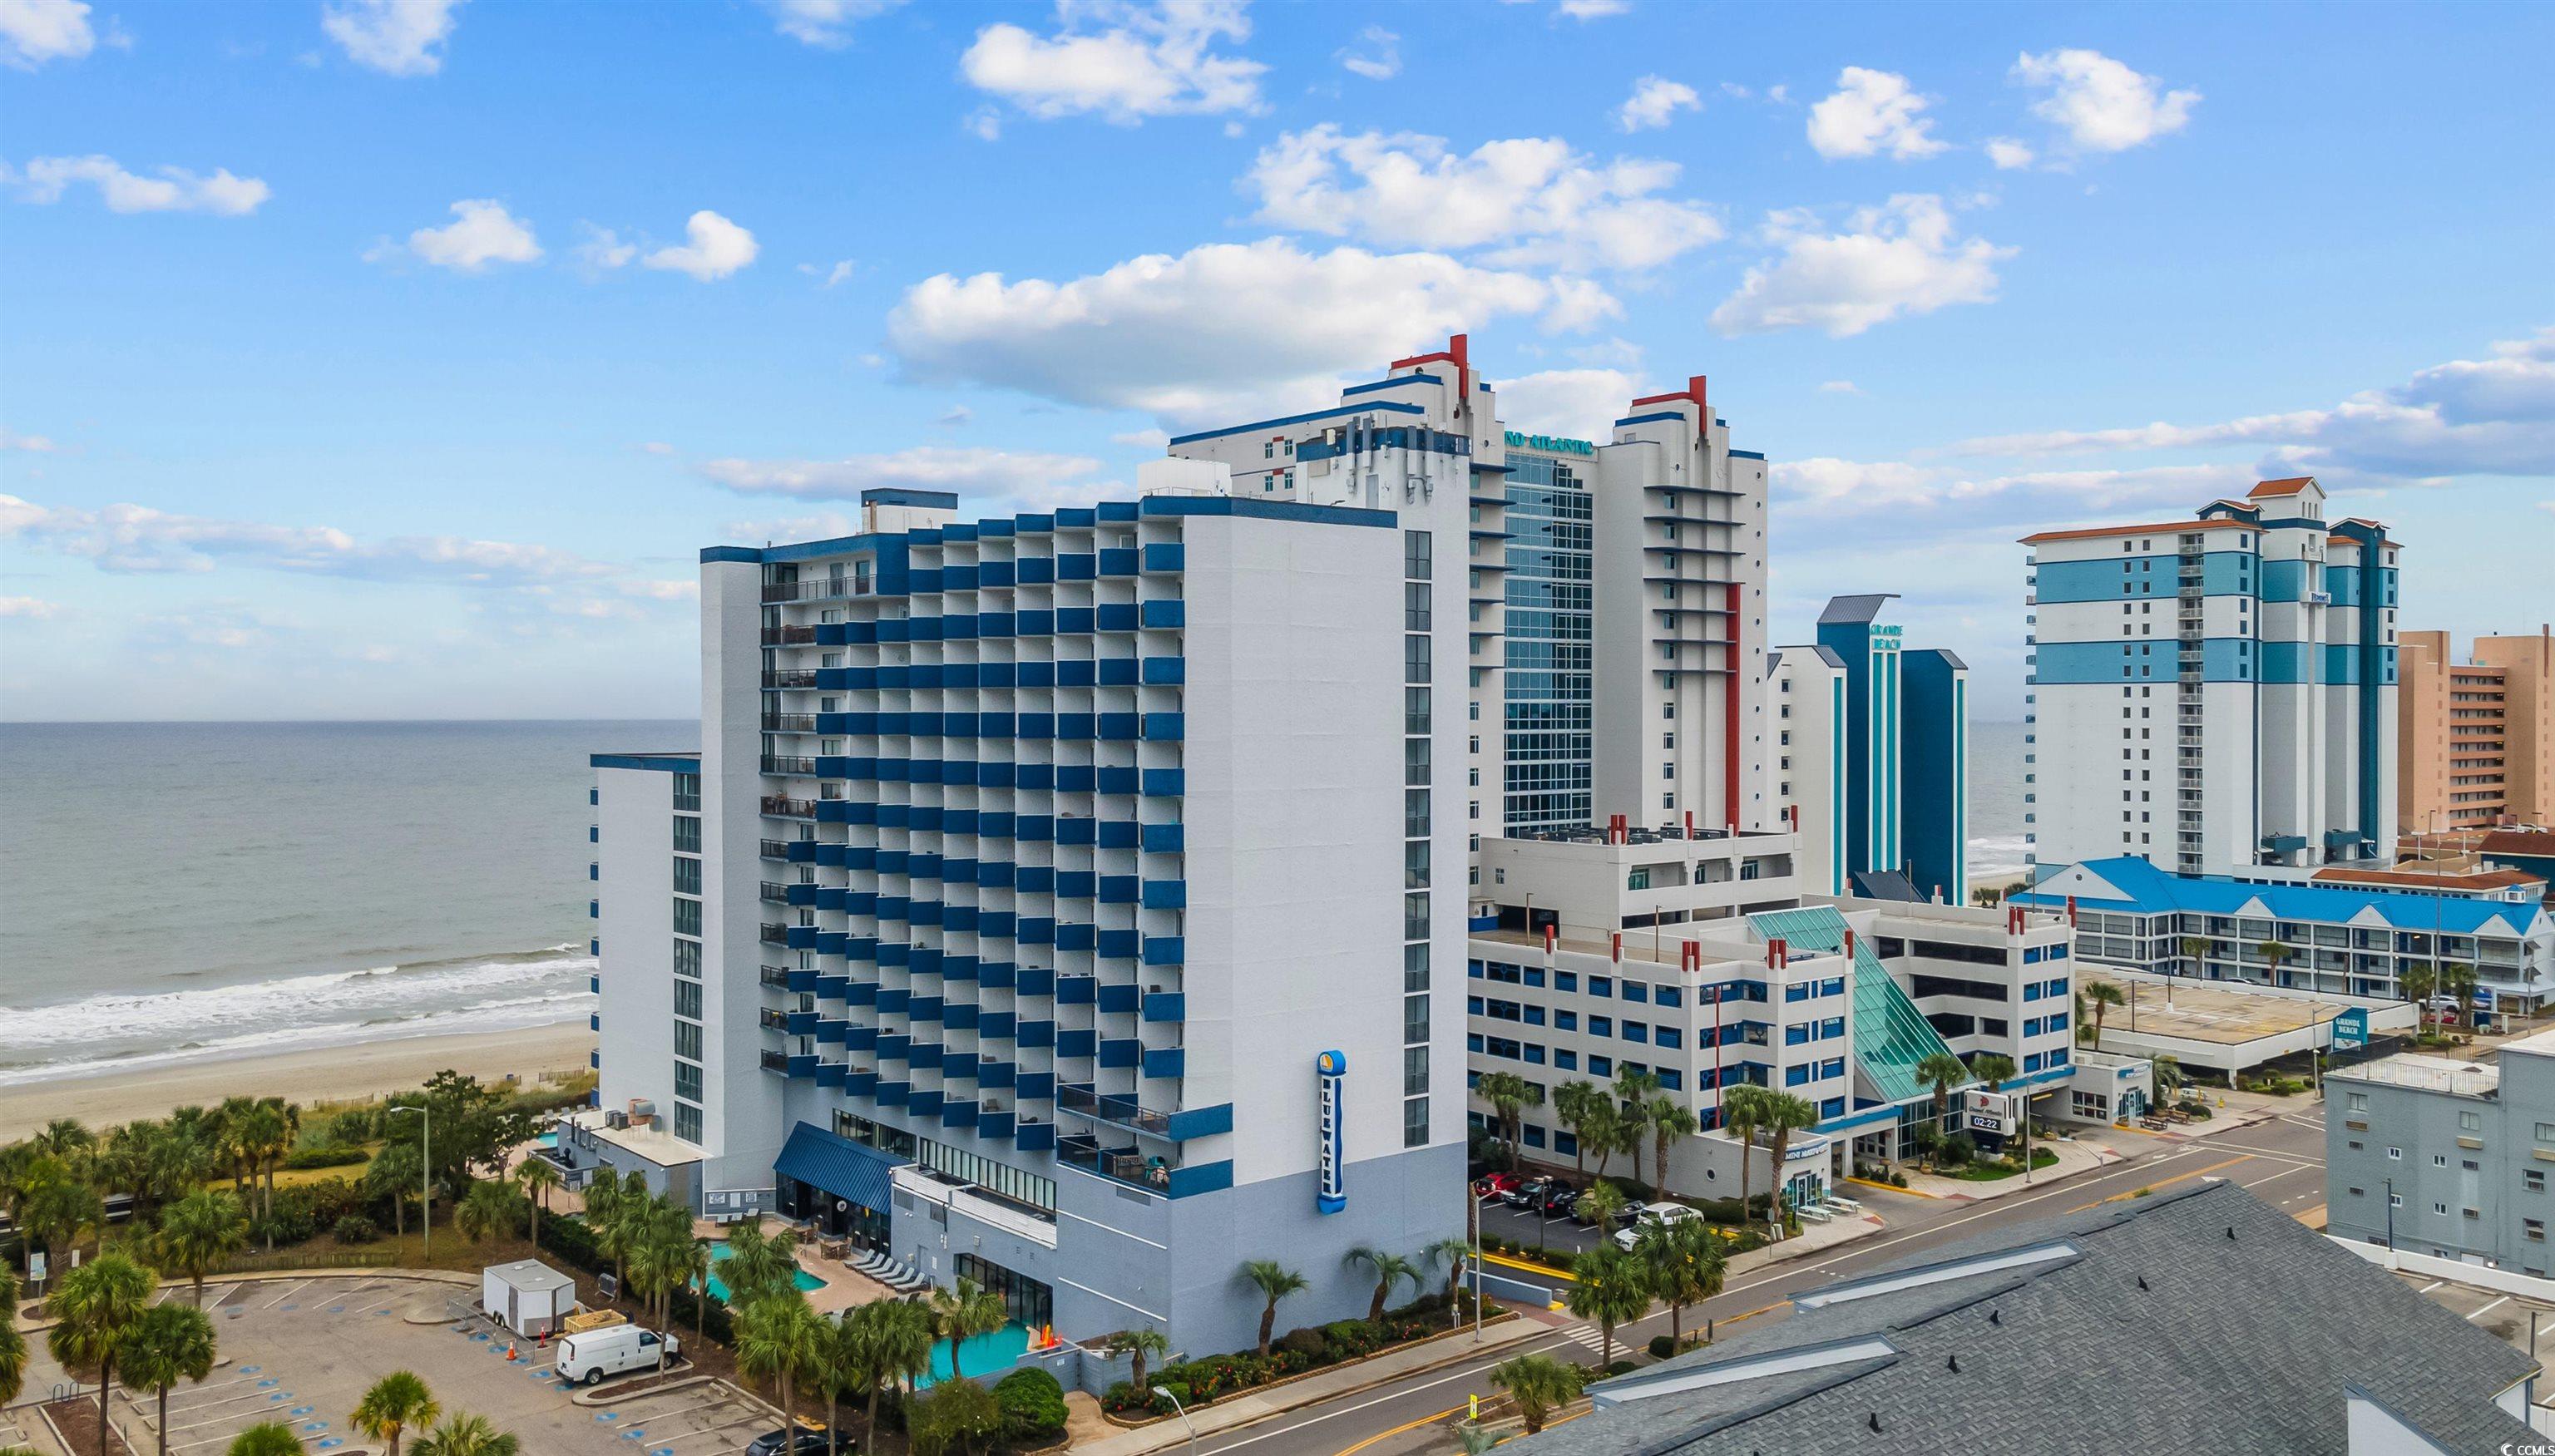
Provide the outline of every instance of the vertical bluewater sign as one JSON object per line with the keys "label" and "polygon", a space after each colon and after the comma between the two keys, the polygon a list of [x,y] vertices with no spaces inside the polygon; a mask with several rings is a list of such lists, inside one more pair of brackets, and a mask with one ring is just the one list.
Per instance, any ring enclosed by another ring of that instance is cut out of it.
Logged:
{"label": "vertical bluewater sign", "polygon": [[1342,1151],[1342,1081],[1346,1067],[1345,1056],[1337,1050],[1327,1050],[1317,1056],[1318,1119],[1319,1152],[1316,1204],[1318,1213],[1329,1214],[1344,1210],[1346,1205]]}

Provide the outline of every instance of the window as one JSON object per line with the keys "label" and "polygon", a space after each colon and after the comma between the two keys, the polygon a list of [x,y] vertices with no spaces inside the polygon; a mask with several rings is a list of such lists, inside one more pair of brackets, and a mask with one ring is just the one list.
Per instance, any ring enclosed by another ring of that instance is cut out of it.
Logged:
{"label": "window", "polygon": [[1612,1019],[1608,1017],[1591,1015],[1587,1020],[1588,1033],[1593,1036],[1609,1036],[1613,1035],[1614,1027]]}
{"label": "window", "polygon": [[1422,1096],[1406,1099],[1404,1106],[1404,1148],[1424,1147],[1428,1141],[1430,1108],[1430,1098]]}
{"label": "window", "polygon": [[1426,580],[1432,577],[1432,558],[1431,534],[1424,531],[1404,531],[1404,574],[1406,579]]}
{"label": "window", "polygon": [[701,1098],[702,1070],[697,1064],[677,1060],[675,1068],[674,1086],[676,1097],[697,1101]]}
{"label": "window", "polygon": [[2402,1156],[2401,1147],[2389,1147],[2386,1151],[2386,1157],[2391,1160],[2400,1160]]}
{"label": "window", "polygon": [[2356,1092],[2347,1093],[2346,1102],[2349,1111],[2366,1111],[2368,1107],[2368,1098],[2366,1093]]}
{"label": "window", "polygon": [[701,819],[695,815],[676,814],[672,820],[672,846],[677,850],[696,854],[701,852]]}
{"label": "window", "polygon": [[675,975],[698,979],[701,974],[702,947],[698,941],[677,938],[672,943],[672,968]]}
{"label": "window", "polygon": [[702,1028],[696,1024],[677,1021],[674,1025],[674,1049],[677,1056],[697,1060],[702,1056]]}
{"label": "window", "polygon": [[2525,1169],[2523,1173],[2523,1187],[2525,1191],[2542,1192],[2546,1191],[2546,1173],[2540,1169]]}
{"label": "window", "polygon": [[672,860],[672,888],[679,894],[697,896],[702,894],[702,863],[700,859],[675,855]]}
{"label": "window", "polygon": [[2525,1217],[2522,1221],[2524,1238],[2530,1242],[2545,1242],[2545,1224],[2543,1220]]}
{"label": "window", "polygon": [[697,936],[702,933],[702,921],[701,901],[676,897],[672,901],[673,930],[679,934]]}
{"label": "window", "polygon": [[674,1108],[674,1134],[680,1140],[697,1145],[702,1141],[702,1113],[700,1108],[679,1102]]}
{"label": "window", "polygon": [[672,807],[677,810],[696,812],[700,811],[700,774],[672,774]]}
{"label": "window", "polygon": [[675,1015],[697,1021],[702,1017],[702,989],[698,981],[677,981],[674,986],[673,1006]]}
{"label": "window", "polygon": [[1425,994],[1405,996],[1405,1007],[1403,1039],[1405,1043],[1419,1043],[1429,1039],[1429,998]]}
{"label": "window", "polygon": [[2466,1132],[2481,1131],[2481,1114],[2473,1111],[2461,1111],[2458,1116],[2460,1130]]}

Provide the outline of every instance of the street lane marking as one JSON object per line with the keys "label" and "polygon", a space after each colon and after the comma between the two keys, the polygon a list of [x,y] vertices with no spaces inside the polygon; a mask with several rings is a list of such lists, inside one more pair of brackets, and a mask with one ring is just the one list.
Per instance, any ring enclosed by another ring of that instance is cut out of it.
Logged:
{"label": "street lane marking", "polygon": [[2093,1201],[2067,1211],[2071,1213],[2086,1211],[2100,1207],[2107,1203],[2135,1197],[2140,1192],[2160,1188],[2194,1177],[2198,1177],[2248,1159],[2249,1153],[2230,1158],[2166,1178],[2145,1184],[2140,1187]]}
{"label": "street lane marking", "polygon": [[1379,1433],[1344,1449],[1338,1456],[1351,1456],[1388,1438],[1467,1409],[1469,1405],[1458,1405],[1405,1423]]}
{"label": "street lane marking", "polygon": [[2426,1295],[2446,1283],[2447,1279],[2437,1279],[2424,1286],[2416,1292]]}
{"label": "street lane marking", "polygon": [[312,1280],[305,1279],[297,1282],[289,1286],[273,1300],[261,1307],[265,1309],[272,1309],[301,1289],[307,1286]]}

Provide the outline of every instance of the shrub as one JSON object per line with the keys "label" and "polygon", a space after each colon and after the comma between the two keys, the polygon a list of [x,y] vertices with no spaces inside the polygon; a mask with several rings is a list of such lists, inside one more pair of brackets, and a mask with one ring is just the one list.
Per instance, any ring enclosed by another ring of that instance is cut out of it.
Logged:
{"label": "shrub", "polygon": [[1628,1373],[1637,1368],[1636,1363],[1628,1359],[1619,1359],[1605,1369],[1608,1376],[1618,1376]]}
{"label": "shrub", "polygon": [[1973,1160],[1977,1152],[1976,1142],[1966,1133],[1958,1133],[1944,1140],[1938,1157],[1945,1166],[1954,1167],[1965,1166]]}
{"label": "shrub", "polygon": [[1004,1437],[1019,1444],[1043,1444],[1062,1434],[1067,1417],[1062,1389],[1054,1377],[1042,1369],[1033,1367],[1016,1370],[995,1385],[994,1392],[1004,1416]]}
{"label": "shrub", "polygon": [[1900,1170],[1892,1170],[1889,1179],[1891,1186],[1904,1189],[1907,1185],[1906,1174]]}
{"label": "shrub", "polygon": [[349,1213],[338,1219],[332,1227],[332,1233],[337,1242],[344,1245],[357,1245],[371,1243],[380,1237],[380,1228],[369,1218],[359,1213]]}
{"label": "shrub", "polygon": [[1380,1343],[1379,1332],[1364,1320],[1337,1320],[1322,1328],[1334,1359],[1356,1358],[1372,1352]]}
{"label": "shrub", "polygon": [[369,1141],[375,1135],[375,1118],[372,1113],[362,1110],[351,1110],[334,1114],[321,1131],[318,1142],[324,1145],[348,1147]]}
{"label": "shrub", "polygon": [[290,1153],[283,1160],[282,1167],[286,1169],[308,1169],[355,1165],[370,1161],[370,1153],[360,1147],[328,1146],[301,1149]]}
{"label": "shrub", "polygon": [[1648,1352],[1654,1360],[1664,1360],[1670,1358],[1676,1351],[1675,1342],[1666,1334],[1652,1336],[1647,1343]]}
{"label": "shrub", "polygon": [[1141,1393],[1129,1382],[1122,1381],[1112,1384],[1104,1393],[1100,1400],[1103,1410],[1108,1413],[1121,1415],[1137,1411],[1150,1411],[1154,1400],[1149,1393]]}
{"label": "shrub", "polygon": [[1279,1348],[1290,1354],[1301,1357],[1313,1365],[1327,1363],[1331,1358],[1328,1342],[1322,1330],[1311,1328],[1298,1328],[1287,1332],[1278,1343]]}

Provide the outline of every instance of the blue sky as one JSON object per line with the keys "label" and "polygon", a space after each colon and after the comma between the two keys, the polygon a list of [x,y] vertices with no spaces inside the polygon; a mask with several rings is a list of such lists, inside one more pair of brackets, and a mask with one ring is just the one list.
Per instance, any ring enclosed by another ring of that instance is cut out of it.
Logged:
{"label": "blue sky", "polygon": [[1617,404],[1702,372],[1739,444],[1772,461],[1777,640],[1798,640],[1827,593],[1897,590],[1913,642],[1957,648],[1978,669],[1982,717],[2019,717],[2021,534],[2049,525],[2173,517],[2262,475],[2313,473],[2407,543],[2404,625],[2475,634],[2555,618],[2555,212],[2544,6],[1712,7],[1635,0],[1393,4],[1071,3],[1059,9],[841,0],[627,5],[467,0],[281,0],[249,5],[0,0],[0,717],[78,718],[686,715],[696,710],[695,548],[834,532],[866,484],[943,485],[990,512],[1116,494],[1167,429],[1282,412],[1465,328],[1518,426],[1600,436]]}

